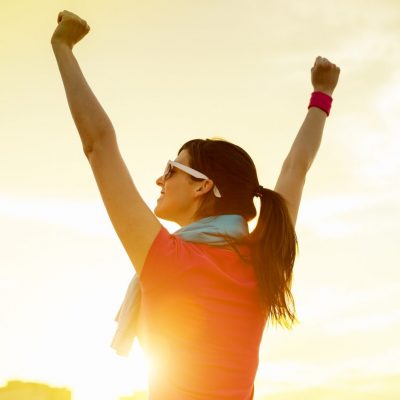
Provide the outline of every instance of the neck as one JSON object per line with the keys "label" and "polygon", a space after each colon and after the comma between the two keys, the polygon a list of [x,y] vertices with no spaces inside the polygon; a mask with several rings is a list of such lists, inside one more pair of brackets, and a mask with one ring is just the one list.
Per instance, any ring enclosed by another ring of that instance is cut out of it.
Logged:
{"label": "neck", "polygon": [[178,220],[172,221],[175,222],[182,228],[189,225],[203,218],[197,218],[191,217],[193,218],[183,218]]}
{"label": "neck", "polygon": [[187,212],[183,213],[177,217],[171,222],[176,222],[179,226],[184,227],[193,223],[205,217],[198,217],[197,218],[196,213],[198,209],[198,205],[194,205],[194,206],[190,208]]}

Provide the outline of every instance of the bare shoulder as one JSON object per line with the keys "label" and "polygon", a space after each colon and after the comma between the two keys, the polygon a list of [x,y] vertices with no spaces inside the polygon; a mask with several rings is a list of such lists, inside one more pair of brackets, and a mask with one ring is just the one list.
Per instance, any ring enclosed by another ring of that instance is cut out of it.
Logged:
{"label": "bare shoulder", "polygon": [[140,275],[147,254],[154,240],[158,234],[162,226],[154,214],[143,200],[136,187],[132,179],[125,163],[120,153],[115,136],[95,145],[86,155],[91,167],[104,204],[110,219],[116,232],[124,247],[138,275]]}

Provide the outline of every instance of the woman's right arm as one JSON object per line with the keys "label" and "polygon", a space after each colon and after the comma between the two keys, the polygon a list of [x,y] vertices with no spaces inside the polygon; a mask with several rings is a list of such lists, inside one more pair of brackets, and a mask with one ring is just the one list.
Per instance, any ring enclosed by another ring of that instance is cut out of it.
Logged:
{"label": "woman's right arm", "polygon": [[[323,131],[327,115],[321,108],[311,107],[308,111],[304,121],[283,164],[280,175],[278,179],[274,190],[283,196],[286,201],[293,226],[296,222],[306,175],[312,164],[320,146]],[[311,71],[311,78],[314,91],[322,92],[331,96],[337,84],[339,76],[340,70],[336,65],[318,56]]]}
{"label": "woman's right arm", "polygon": [[88,84],[72,51],[74,45],[84,37],[89,32],[90,28],[87,23],[76,15],[68,11],[64,10],[58,14],[58,25],[52,36],[51,41],[52,47],[62,79],[68,103],[71,113],[81,139],[82,145],[85,153],[90,151],[94,143],[103,135],[115,135],[114,129],[110,120],[92,91]]}
{"label": "woman's right arm", "polygon": [[89,29],[86,22],[71,12],[63,11],[58,16],[58,25],[52,37],[51,42],[63,82],[70,110],[82,141],[84,152],[90,164],[105,206],[114,228],[134,266],[137,273],[140,274],[147,253],[161,228],[161,224],[143,200],[135,186],[119,150],[115,132],[110,120],[87,83],[76,59],[72,52],[72,47],[88,33]]}

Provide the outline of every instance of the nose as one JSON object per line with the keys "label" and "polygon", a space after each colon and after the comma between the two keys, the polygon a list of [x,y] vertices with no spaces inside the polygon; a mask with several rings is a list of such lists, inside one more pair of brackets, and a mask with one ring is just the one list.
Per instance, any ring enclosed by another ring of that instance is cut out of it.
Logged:
{"label": "nose", "polygon": [[160,177],[156,179],[156,184],[159,186],[163,186],[164,182],[163,176],[160,176]]}

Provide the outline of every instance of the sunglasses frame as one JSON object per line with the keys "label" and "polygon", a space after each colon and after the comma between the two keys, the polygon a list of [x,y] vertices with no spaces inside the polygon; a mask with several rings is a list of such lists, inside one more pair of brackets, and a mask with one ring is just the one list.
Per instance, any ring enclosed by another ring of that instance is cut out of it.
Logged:
{"label": "sunglasses frame", "polygon": [[[199,179],[203,179],[212,180],[202,173],[192,168],[178,162],[170,160],[168,160],[163,176],[164,180],[170,178],[166,176],[170,170],[171,167],[175,167],[192,176]],[[222,197],[217,187],[214,182],[213,188],[213,192],[216,197],[220,198]]]}

